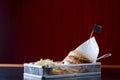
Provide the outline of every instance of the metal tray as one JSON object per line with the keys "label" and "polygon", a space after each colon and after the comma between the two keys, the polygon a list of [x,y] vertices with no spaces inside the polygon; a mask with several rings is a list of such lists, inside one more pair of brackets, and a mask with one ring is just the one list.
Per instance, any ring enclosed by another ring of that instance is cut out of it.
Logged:
{"label": "metal tray", "polygon": [[101,75],[95,75],[93,76],[86,76],[72,77],[67,77],[63,78],[65,77],[59,78],[40,78],[28,76],[24,76],[24,80],[101,80]]}
{"label": "metal tray", "polygon": [[[79,77],[84,77],[97,76],[101,76],[101,63],[99,62],[95,62],[97,63],[92,63],[78,64],[61,65],[57,66],[37,66],[33,64],[35,63],[24,63],[24,76],[25,78],[28,77],[26,78],[31,77],[44,79],[43,78],[49,79],[62,78]],[[58,68],[65,69],[67,68],[68,70],[68,72],[60,74],[54,74],[53,70],[58,69],[60,69]],[[73,70],[71,69],[80,69],[72,72],[69,72],[69,70]]]}

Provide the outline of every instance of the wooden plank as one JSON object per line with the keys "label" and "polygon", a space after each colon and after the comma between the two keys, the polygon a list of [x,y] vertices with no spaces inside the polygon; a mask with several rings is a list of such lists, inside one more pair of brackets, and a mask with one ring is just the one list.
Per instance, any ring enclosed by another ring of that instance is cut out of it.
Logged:
{"label": "wooden plank", "polygon": [[[0,67],[23,67],[23,64],[0,64]],[[102,65],[101,68],[120,68],[120,65]]]}
{"label": "wooden plank", "polygon": [[120,68],[120,65],[103,65],[100,67],[105,68]]}
{"label": "wooden plank", "polygon": [[23,64],[0,64],[0,67],[23,67]]}

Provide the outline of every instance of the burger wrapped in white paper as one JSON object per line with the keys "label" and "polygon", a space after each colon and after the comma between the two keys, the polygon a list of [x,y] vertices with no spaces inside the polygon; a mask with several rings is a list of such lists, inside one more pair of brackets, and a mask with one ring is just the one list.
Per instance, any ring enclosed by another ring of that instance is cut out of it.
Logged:
{"label": "burger wrapped in white paper", "polygon": [[93,37],[89,39],[79,46],[74,50],[69,52],[69,53],[65,58],[63,61],[64,64],[75,64],[88,63],[92,63],[96,62],[98,56],[99,50],[98,44],[97,43],[95,39],[95,37]]}
{"label": "burger wrapped in white paper", "polygon": [[[70,51],[63,61],[64,66],[65,65],[72,64],[77,64],[88,63],[92,63],[96,62],[98,56],[99,50],[98,44],[97,43],[95,39],[95,37],[93,37],[89,39],[79,46],[74,50]],[[66,68],[57,68],[53,69],[53,73],[56,74],[60,74],[73,73],[76,72],[74,73],[81,72],[85,69],[82,67],[74,67],[68,68],[70,67]]]}

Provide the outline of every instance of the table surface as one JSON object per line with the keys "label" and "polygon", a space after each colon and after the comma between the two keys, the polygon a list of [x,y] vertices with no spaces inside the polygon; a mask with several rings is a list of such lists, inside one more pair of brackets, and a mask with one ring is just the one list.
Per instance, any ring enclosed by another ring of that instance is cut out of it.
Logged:
{"label": "table surface", "polygon": [[[0,80],[41,80],[39,79],[31,78],[29,77],[28,79],[28,77],[25,79],[23,75],[24,71],[23,64],[0,64]],[[96,75],[98,76],[89,76],[82,78],[82,80],[120,80],[120,75],[119,77],[120,71],[120,66],[118,65],[113,66],[111,65],[107,66],[109,65],[103,65],[101,71],[101,76]],[[66,78],[62,79],[64,78],[60,79],[46,79],[48,80],[81,80],[81,78],[82,77],[73,77],[69,78]],[[43,80],[45,80],[45,79],[41,79]]]}

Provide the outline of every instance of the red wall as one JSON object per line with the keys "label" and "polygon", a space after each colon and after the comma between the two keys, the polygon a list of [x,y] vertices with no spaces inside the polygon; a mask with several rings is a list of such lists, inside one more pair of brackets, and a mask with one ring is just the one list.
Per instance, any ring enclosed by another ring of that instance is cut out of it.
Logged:
{"label": "red wall", "polygon": [[0,48],[1,46],[0,61],[2,63],[21,63],[35,61],[39,60],[41,58],[48,58],[59,61],[63,59],[68,53],[70,51],[74,49],[82,43],[89,38],[93,25],[96,24],[103,26],[102,32],[100,33],[95,33],[94,36],[95,36],[100,48],[100,51],[99,56],[100,56],[108,52],[112,52],[112,56],[108,58],[102,60],[100,61],[104,64],[120,64],[119,59],[119,49],[120,41],[119,43],[120,37],[119,38],[120,30],[120,24],[119,26],[120,20],[120,9],[119,0],[1,0],[0,4],[1,10],[0,19],[1,33],[0,38],[1,36],[1,42]]}

